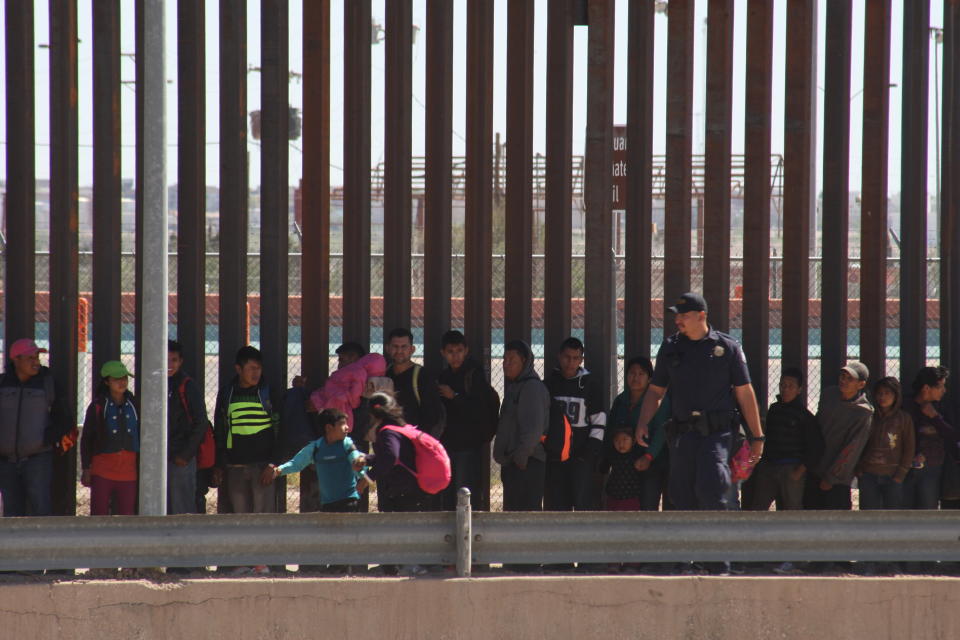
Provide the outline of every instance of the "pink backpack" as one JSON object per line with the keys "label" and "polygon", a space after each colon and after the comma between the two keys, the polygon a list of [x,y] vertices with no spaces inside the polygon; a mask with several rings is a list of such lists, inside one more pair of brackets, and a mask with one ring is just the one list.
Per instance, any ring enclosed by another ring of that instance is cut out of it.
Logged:
{"label": "pink backpack", "polygon": [[449,457],[443,446],[436,438],[412,425],[397,426],[385,424],[384,429],[390,429],[403,435],[411,441],[414,447],[417,471],[412,470],[398,460],[397,462],[417,478],[418,485],[425,493],[436,494],[448,487],[451,480],[451,467]]}

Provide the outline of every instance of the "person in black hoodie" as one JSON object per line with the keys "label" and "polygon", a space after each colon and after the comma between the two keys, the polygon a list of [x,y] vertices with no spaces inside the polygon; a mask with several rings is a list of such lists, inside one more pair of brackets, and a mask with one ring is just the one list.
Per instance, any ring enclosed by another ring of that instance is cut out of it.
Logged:
{"label": "person in black hoodie", "polygon": [[780,382],[780,394],[768,410],[764,430],[766,437],[765,454],[753,473],[753,496],[748,508],[752,510],[767,510],[776,499],[778,509],[793,510],[802,510],[806,469],[816,465],[823,447],[819,426],[814,415],[806,408],[802,395],[804,384],[804,374],[799,368],[788,368],[783,371]]}
{"label": "person in black hoodie", "polygon": [[598,507],[593,474],[598,466],[603,449],[606,424],[606,410],[599,389],[588,371],[582,367],[584,352],[583,342],[574,337],[569,337],[561,345],[558,355],[558,365],[545,381],[552,400],[563,402],[572,431],[570,459],[566,461],[547,460],[544,505],[545,510],[563,511],[568,510],[592,510]]}
{"label": "person in black hoodie", "polygon": [[168,340],[168,459],[167,514],[192,513],[195,509],[198,476],[197,463],[197,452],[209,426],[202,387],[182,370],[183,359],[181,346],[177,341]]}
{"label": "person in black hoodie", "polygon": [[452,480],[449,487],[442,493],[443,508],[450,511],[456,508],[457,492],[462,486],[471,489],[471,501],[473,510],[480,508],[481,489],[482,456],[489,453],[489,444],[496,432],[498,401],[494,404],[493,391],[480,364],[470,356],[464,335],[460,331],[450,330],[441,337],[441,352],[447,364],[438,377],[439,391],[446,413],[446,426],[441,441],[450,456],[452,471]]}

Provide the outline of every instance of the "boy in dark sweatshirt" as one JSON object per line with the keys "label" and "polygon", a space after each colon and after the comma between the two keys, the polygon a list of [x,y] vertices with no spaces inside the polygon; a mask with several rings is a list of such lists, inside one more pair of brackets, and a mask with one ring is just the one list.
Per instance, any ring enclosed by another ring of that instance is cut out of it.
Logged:
{"label": "boy in dark sweatshirt", "polygon": [[764,428],[766,438],[764,456],[753,472],[753,494],[748,509],[766,511],[776,499],[778,509],[798,510],[803,508],[803,498],[806,472],[808,467],[815,466],[823,447],[819,426],[814,415],[806,408],[802,393],[804,382],[803,372],[797,368],[788,368],[783,371],[779,385],[780,391],[776,402],[769,407]]}

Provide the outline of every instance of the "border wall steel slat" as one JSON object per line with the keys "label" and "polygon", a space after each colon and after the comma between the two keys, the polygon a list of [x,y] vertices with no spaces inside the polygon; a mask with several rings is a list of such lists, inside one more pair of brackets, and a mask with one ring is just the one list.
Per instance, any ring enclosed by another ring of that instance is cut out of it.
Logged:
{"label": "border wall steel slat", "polygon": [[475,0],[467,5],[467,102],[465,223],[467,243],[465,249],[465,331],[467,342],[474,356],[486,367],[490,358],[492,274],[492,179],[493,41],[494,4],[492,0]]}
{"label": "border wall steel slat", "polygon": [[118,358],[121,338],[121,203],[120,148],[121,141],[120,80],[120,8],[118,0],[106,0],[93,3],[93,164],[93,362],[92,389],[100,383],[99,370],[104,362]]}
{"label": "border wall steel slat", "polygon": [[370,143],[371,105],[371,0],[355,0],[344,4],[344,179],[343,202],[343,298],[342,329],[344,341],[356,341],[364,345],[370,344],[370,225]]}
{"label": "border wall steel slat", "polygon": [[585,307],[589,311],[585,329],[586,365],[596,378],[604,406],[609,406],[614,392],[620,386],[616,382],[617,333],[614,279],[612,201],[612,171],[615,14],[614,0],[589,0],[587,88],[587,127],[585,145],[585,186],[584,201],[586,210]]}
{"label": "border wall steel slat", "polygon": [[[409,327],[411,323],[411,250],[412,219],[411,206],[412,100],[412,0],[392,0],[386,3],[385,58],[384,153],[384,199],[383,203],[384,223],[384,241],[383,304],[384,349],[387,332],[396,327]],[[437,347],[429,343],[424,350]]]}
{"label": "border wall steel slat", "polygon": [[672,333],[672,319],[666,311],[682,293],[690,290],[691,220],[691,177],[694,32],[694,0],[676,0],[670,4],[668,16],[667,89],[665,192],[665,254],[663,318],[665,336]]}
{"label": "border wall steel slat", "polygon": [[136,388],[138,395],[144,390],[143,362],[144,295],[143,296],[145,240],[144,225],[145,146],[144,139],[145,97],[145,24],[146,0],[134,0],[134,8],[135,54],[134,58],[135,74],[135,175],[134,179],[135,191],[135,241],[134,258],[135,278],[134,365],[135,383],[139,382],[140,386]]}
{"label": "border wall steel slat", "polygon": [[861,223],[861,290],[860,303],[861,343],[861,360],[867,365],[874,380],[884,376],[886,369],[886,319],[888,232],[887,186],[888,182],[889,92],[890,38],[891,11],[890,0],[867,0],[866,11],[864,58],[872,62],[864,67]]}
{"label": "border wall steel slat", "polygon": [[733,78],[734,0],[710,0],[708,7],[708,19],[705,155],[704,223],[703,246],[704,296],[708,303],[710,322],[717,330],[728,332],[730,325],[730,298],[732,294],[730,283],[731,214],[730,194]]}
{"label": "border wall steel slat", "polygon": [[532,175],[533,136],[533,98],[534,2],[530,0],[514,0],[508,4],[507,58],[511,61],[507,69],[507,154],[505,220],[505,335],[510,339],[518,338],[530,342],[531,320],[533,231]]}
{"label": "border wall steel slat", "polygon": [[248,194],[247,107],[247,53],[246,0],[220,0],[219,11],[220,121],[220,216],[219,259],[219,387],[225,386],[235,374],[234,361],[237,350],[247,342],[249,329],[247,313]]}
{"label": "border wall steel slat", "polygon": [[36,222],[35,141],[34,2],[30,1],[5,2],[6,86],[6,149],[5,202],[6,244],[4,251],[6,260],[4,325],[5,329],[5,345],[9,346],[18,339],[35,337],[35,226]]}
{"label": "border wall steel slat", "polygon": [[203,391],[205,384],[206,268],[206,165],[205,0],[179,0],[177,11],[178,144],[177,175],[177,338],[183,349],[186,361],[185,368]]}
{"label": "border wall steel slat", "polygon": [[[77,7],[76,0],[53,0],[50,4],[50,176],[50,292],[50,365],[57,387],[63,395],[69,419],[76,424],[78,364],[79,215],[78,200],[78,120]],[[66,455],[55,458],[53,480],[53,513],[57,515],[74,515],[76,511],[77,452],[75,448]]]}
{"label": "border wall steel slat", "polygon": [[771,165],[770,161],[772,105],[773,0],[758,0],[750,3],[747,10],[746,77],[744,123],[744,239],[743,278],[744,288],[742,306],[743,345],[761,413],[765,412],[768,395],[770,260]]}
{"label": "border wall steel slat", "polygon": [[808,347],[809,268],[810,226],[815,210],[816,116],[817,0],[798,0],[787,5],[786,91],[784,127],[784,179],[783,212],[784,225],[783,250],[782,367],[795,366],[806,372]]}
{"label": "border wall steel slat", "polygon": [[[941,240],[942,244],[941,331],[943,348],[941,358],[955,375],[960,371],[960,283],[960,0],[945,0],[944,6],[943,75],[943,123],[942,208]],[[955,390],[951,393],[953,416],[960,416],[960,394]]]}
{"label": "border wall steel slat", "polygon": [[632,61],[627,70],[628,95],[627,136],[627,154],[628,176],[624,275],[625,279],[624,306],[624,353],[627,360],[636,355],[650,356],[651,329],[652,183],[653,91],[654,65],[654,3],[634,3],[629,4],[629,30],[628,43],[629,57]]}
{"label": "border wall steel slat", "polygon": [[850,130],[850,103],[852,8],[849,0],[839,0],[827,4],[825,58],[832,62],[825,66],[822,221],[821,310],[821,389],[836,384],[839,369],[846,362],[848,314],[848,273]]}
{"label": "border wall steel slat", "polygon": [[550,357],[571,331],[571,253],[572,249],[571,226],[572,181],[571,171],[572,149],[573,77],[573,13],[572,0],[553,0],[547,7],[547,73],[545,126],[546,130],[545,224],[545,284],[543,317],[544,327],[544,352]]}
{"label": "border wall steel slat", "polygon": [[288,292],[289,172],[289,104],[288,93],[289,71],[289,6],[287,0],[261,0],[261,102],[262,106],[261,181],[260,342],[264,360],[264,379],[277,391],[287,388],[288,348]]}
{"label": "border wall steel slat", "polygon": [[330,0],[317,0],[303,4],[303,175],[305,179],[301,181],[301,200],[303,243],[304,249],[301,260],[302,282],[302,369],[311,387],[320,385],[328,374],[330,311],[329,307],[330,287],[330,178],[329,169],[330,145]]}
{"label": "border wall steel slat", "polygon": [[[453,4],[445,0],[427,0],[426,49],[426,122],[430,123],[425,132],[425,183],[423,201],[424,209],[424,340],[426,345],[439,345],[442,334],[450,328],[452,280],[451,271],[452,217],[452,196],[453,46]],[[439,371],[443,361],[438,348],[425,348],[423,356],[426,365]]]}
{"label": "border wall steel slat", "polygon": [[901,206],[900,315],[900,379],[909,383],[926,363],[927,233],[928,198],[927,189],[927,156],[930,28],[929,1],[904,3],[903,20],[903,74],[901,136]]}

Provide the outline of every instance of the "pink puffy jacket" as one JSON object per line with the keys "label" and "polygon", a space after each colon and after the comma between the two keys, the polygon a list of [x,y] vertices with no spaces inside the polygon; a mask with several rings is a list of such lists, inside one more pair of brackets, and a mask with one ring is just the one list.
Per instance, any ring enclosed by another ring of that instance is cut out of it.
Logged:
{"label": "pink puffy jacket", "polygon": [[359,406],[361,397],[369,377],[384,376],[387,367],[386,360],[382,355],[374,353],[361,357],[358,361],[337,370],[329,377],[323,386],[312,393],[310,397],[314,408],[318,411],[325,409],[337,409],[343,411],[347,416],[348,423],[352,430],[353,424],[353,417],[352,410]]}

